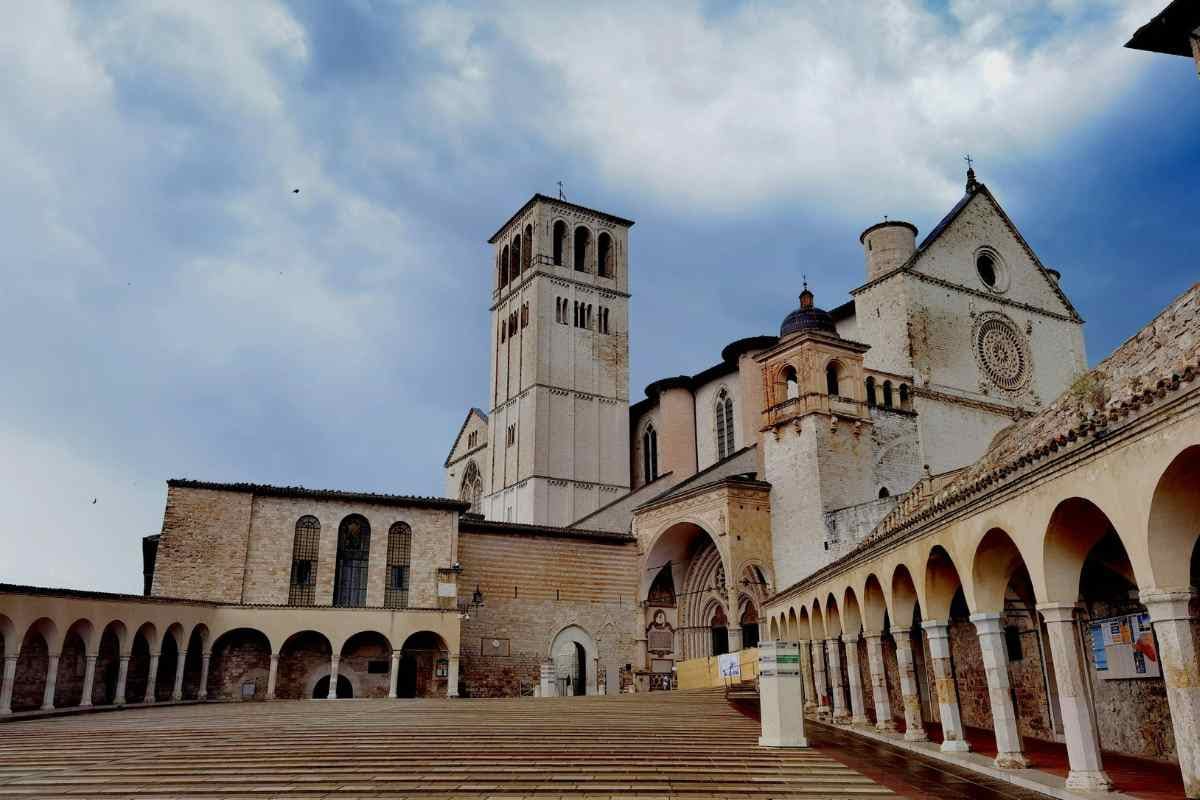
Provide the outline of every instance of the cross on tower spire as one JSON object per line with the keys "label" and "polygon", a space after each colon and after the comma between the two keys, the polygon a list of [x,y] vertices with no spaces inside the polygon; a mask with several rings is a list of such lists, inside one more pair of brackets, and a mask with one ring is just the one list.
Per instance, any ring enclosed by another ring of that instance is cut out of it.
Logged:
{"label": "cross on tower spire", "polygon": [[558,199],[565,201],[564,184],[562,180],[557,181],[558,193]]}
{"label": "cross on tower spire", "polygon": [[973,160],[969,153],[963,156],[968,166],[967,172],[966,189],[968,193],[975,191],[978,185],[976,180],[975,173],[973,169]]}

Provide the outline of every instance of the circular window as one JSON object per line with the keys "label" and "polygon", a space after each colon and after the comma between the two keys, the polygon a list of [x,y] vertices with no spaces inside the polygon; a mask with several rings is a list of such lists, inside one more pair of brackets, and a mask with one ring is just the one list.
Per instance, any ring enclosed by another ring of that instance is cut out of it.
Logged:
{"label": "circular window", "polygon": [[1004,292],[1007,288],[1007,273],[1002,262],[997,254],[989,248],[983,248],[976,253],[976,267],[978,276],[987,289],[994,292]]}
{"label": "circular window", "polygon": [[1027,384],[1030,376],[1030,356],[1025,341],[1015,325],[1005,316],[995,313],[984,315],[977,327],[975,338],[976,355],[980,368],[995,385],[1007,391],[1019,390]]}

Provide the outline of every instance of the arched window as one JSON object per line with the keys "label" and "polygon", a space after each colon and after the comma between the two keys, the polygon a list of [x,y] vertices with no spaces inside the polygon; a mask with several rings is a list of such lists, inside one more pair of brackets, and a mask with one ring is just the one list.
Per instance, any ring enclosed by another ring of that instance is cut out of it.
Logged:
{"label": "arched window", "polygon": [[891,409],[893,406],[893,395],[892,384],[890,380],[883,383],[883,404],[885,408]]}
{"label": "arched window", "polygon": [[315,604],[315,581],[319,547],[320,524],[316,516],[306,515],[299,518],[295,527],[295,531],[289,597],[289,605],[304,606]]}
{"label": "arched window", "polygon": [[566,223],[560,220],[554,223],[552,240],[553,242],[553,263],[559,266],[563,265],[564,250],[566,241],[567,229]]}
{"label": "arched window", "polygon": [[343,519],[339,527],[333,605],[339,607],[361,607],[365,605],[366,595],[367,572],[370,544],[370,526],[366,518],[358,514],[352,514]]}
{"label": "arched window", "polygon": [[482,482],[480,473],[474,461],[470,461],[467,466],[460,489],[460,500],[470,503],[469,513],[481,513],[480,504],[482,493]]}
{"label": "arched window", "polygon": [[613,256],[612,239],[608,233],[601,233],[597,238],[597,254],[598,272],[600,276],[609,277],[613,277]]}
{"label": "arched window", "polygon": [[742,645],[743,649],[753,648],[758,646],[759,642],[759,619],[757,610],[752,603],[748,603],[741,617],[740,622],[742,630]]}
{"label": "arched window", "polygon": [[724,609],[718,606],[714,613],[710,623],[712,646],[712,656],[721,655],[729,652],[728,638],[728,620],[726,615]]}
{"label": "arched window", "polygon": [[515,281],[519,277],[521,269],[522,248],[521,247],[521,237],[519,234],[512,240],[510,256],[510,281]]}
{"label": "arched window", "polygon": [[506,285],[508,281],[508,271],[510,258],[508,245],[505,245],[501,252],[499,268],[500,276],[500,286],[502,287]]}
{"label": "arched window", "polygon": [[578,271],[587,271],[590,245],[590,232],[586,227],[580,226],[575,229],[574,236],[574,269]]}
{"label": "arched window", "polygon": [[881,487],[878,493],[878,498],[881,499],[889,497],[890,493],[886,487]]}
{"label": "arched window", "polygon": [[866,401],[869,407],[873,407],[877,404],[875,382],[874,377],[867,377],[865,382],[866,392]]}
{"label": "arched window", "polygon": [[718,452],[718,460],[723,460],[733,454],[735,447],[733,405],[733,400],[725,389],[721,389],[718,395],[714,411],[716,426],[716,433]]}
{"label": "arched window", "polygon": [[645,483],[650,483],[658,477],[657,435],[653,424],[647,426],[642,436],[643,464]]}
{"label": "arched window", "polygon": [[826,366],[826,383],[827,393],[831,396],[839,396],[839,390],[840,368],[838,362],[832,362]]}
{"label": "arched window", "polygon": [[901,409],[908,409],[909,405],[909,388],[907,384],[902,383],[899,387],[899,401]]}
{"label": "arched window", "polygon": [[403,522],[396,522],[391,526],[388,536],[387,566],[385,599],[384,606],[390,608],[404,608],[408,606],[409,596],[411,548],[412,532],[410,526]]}
{"label": "arched window", "polygon": [[784,369],[783,375],[786,386],[786,400],[795,399],[799,397],[799,388],[796,370],[790,366]]}
{"label": "arched window", "polygon": [[654,580],[647,595],[647,601],[650,606],[675,607],[676,603],[676,595],[671,567],[672,565],[668,564],[663,566]]}
{"label": "arched window", "polygon": [[522,239],[522,271],[526,271],[530,268],[532,259],[532,238],[533,232],[531,224],[525,227]]}

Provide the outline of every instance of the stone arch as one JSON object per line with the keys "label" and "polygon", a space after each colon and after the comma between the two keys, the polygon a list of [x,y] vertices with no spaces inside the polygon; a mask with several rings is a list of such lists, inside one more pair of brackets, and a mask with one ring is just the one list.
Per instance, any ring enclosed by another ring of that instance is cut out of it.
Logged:
{"label": "stone arch", "polygon": [[810,621],[811,633],[814,640],[823,640],[827,638],[826,633],[827,629],[820,605],[818,601],[814,599],[812,603]]}
{"label": "stone arch", "polygon": [[826,363],[824,367],[826,393],[832,396],[841,396],[841,390],[844,377],[846,371],[841,361],[836,358],[831,358]]}
{"label": "stone arch", "polygon": [[876,574],[872,573],[867,576],[862,590],[863,600],[861,609],[864,628],[868,633],[879,634],[884,630],[887,614],[886,597],[879,580]]}
{"label": "stone arch", "polygon": [[585,629],[575,623],[561,629],[552,640],[547,656],[554,661],[556,678],[559,682],[559,694],[595,694],[597,690],[596,682],[595,665],[598,653],[594,639]]}
{"label": "stone arch", "polygon": [[838,601],[832,592],[826,596],[824,615],[827,639],[837,639],[842,633],[842,628],[841,615]]}
{"label": "stone arch", "polygon": [[[358,698],[368,697],[387,698],[390,687],[390,663],[393,647],[387,636],[376,630],[361,630],[345,638],[339,648],[340,657],[339,674],[350,680],[354,688],[354,696]],[[386,671],[371,673],[371,661],[386,661],[389,667]]]}
{"label": "stone arch", "polygon": [[955,595],[962,588],[962,582],[952,558],[946,548],[939,544],[932,547],[926,561],[925,582],[926,618],[945,623],[949,621],[951,608]]}
{"label": "stone arch", "polygon": [[552,229],[552,260],[554,265],[559,266],[564,265],[564,256],[567,237],[567,223],[561,219],[556,219],[553,224]]}
{"label": "stone arch", "polygon": [[121,657],[129,654],[129,634],[125,623],[120,620],[110,620],[100,632],[97,642],[97,656],[92,701],[96,705],[107,705],[115,702],[120,669]]}
{"label": "stone arch", "polygon": [[844,592],[842,604],[842,631],[849,636],[858,636],[863,630],[862,616],[859,602],[853,587],[847,587]]}
{"label": "stone arch", "polygon": [[274,650],[269,636],[259,629],[246,627],[235,627],[223,632],[213,641],[209,675],[208,696],[217,699],[265,699],[270,665],[270,657]]}
{"label": "stone arch", "polygon": [[798,641],[809,641],[813,639],[811,621],[811,617],[807,608],[802,606],[799,615],[797,616],[794,606],[791,610],[791,618],[795,624],[795,633]]}
{"label": "stone arch", "polygon": [[444,658],[448,660],[449,648],[442,636],[435,632],[427,630],[411,633],[402,644],[399,676],[398,695],[403,697],[408,696],[423,697],[444,696],[446,689],[446,679],[436,677],[435,670],[438,661]]}
{"label": "stone arch", "polygon": [[592,243],[592,234],[589,228],[583,225],[577,225],[573,233],[572,241],[573,247],[573,270],[587,272],[591,256]]}
{"label": "stone arch", "polygon": [[1147,530],[1151,576],[1145,576],[1155,588],[1182,590],[1195,585],[1197,555],[1200,551],[1196,544],[1200,539],[1200,445],[1192,445],[1176,455],[1157,482],[1152,495]]}
{"label": "stone arch", "polygon": [[892,600],[891,609],[893,613],[891,622],[893,626],[908,628],[911,625],[915,614],[919,613],[919,602],[915,584],[911,572],[905,564],[897,564],[893,572],[891,583],[891,592]]}
{"label": "stone arch", "polygon": [[302,699],[313,697],[316,685],[322,677],[329,677],[333,646],[326,635],[312,628],[294,632],[285,638],[279,649],[276,692],[277,698]]}
{"label": "stone arch", "polygon": [[1026,562],[1015,541],[1006,531],[997,526],[988,530],[977,546],[972,560],[970,584],[968,600],[973,611],[980,613],[1001,613],[1004,609],[1004,602],[1009,582],[1013,576]]}
{"label": "stone arch", "polygon": [[170,700],[173,691],[176,670],[186,648],[186,643],[183,638],[184,630],[182,623],[174,622],[164,632],[159,647],[159,658],[156,673],[154,677],[154,698],[159,701]]}
{"label": "stone arch", "polygon": [[71,707],[81,705],[83,700],[84,676],[88,655],[95,655],[95,627],[91,621],[82,617],[70,625],[65,632],[61,644],[54,699],[54,707]]}
{"label": "stone arch", "polygon": [[781,636],[779,624],[777,617],[772,617],[770,623],[769,634],[772,641],[777,641],[781,640]]}
{"label": "stone arch", "polygon": [[682,656],[686,658],[709,655],[710,643],[700,633],[701,629],[710,627],[709,604],[715,597],[724,606],[728,601],[726,586],[730,574],[727,558],[718,545],[718,538],[710,533],[698,519],[686,518],[669,524],[651,540],[642,562],[639,600],[649,600],[652,587],[664,568],[670,567],[671,583],[677,595],[677,627],[693,632],[681,637]]}
{"label": "stone arch", "polygon": [[209,630],[207,625],[203,623],[193,625],[187,639],[187,644],[184,650],[185,665],[182,690],[184,699],[193,699],[199,696],[201,674],[203,670],[203,655],[209,652]]}
{"label": "stone arch", "polygon": [[13,711],[33,710],[42,707],[48,673],[47,669],[49,656],[56,653],[61,644],[57,623],[48,617],[42,617],[27,626],[17,652],[16,672],[14,678],[11,705]]}
{"label": "stone arch", "polygon": [[[1075,603],[1079,596],[1080,580],[1084,563],[1095,545],[1110,533],[1118,537],[1128,554],[1129,548],[1104,511],[1091,500],[1076,496],[1060,501],[1051,514],[1043,544],[1043,590],[1046,596],[1038,598],[1041,602],[1058,602]],[[1129,568],[1134,569],[1131,559]],[[1139,585],[1135,577],[1132,582]]]}

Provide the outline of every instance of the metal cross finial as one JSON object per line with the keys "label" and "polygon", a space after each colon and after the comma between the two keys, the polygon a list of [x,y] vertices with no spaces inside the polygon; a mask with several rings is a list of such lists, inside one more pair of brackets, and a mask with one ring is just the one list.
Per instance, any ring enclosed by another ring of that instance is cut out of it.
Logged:
{"label": "metal cross finial", "polygon": [[804,290],[807,290],[807,277],[805,273],[803,276],[802,274],[803,286]]}
{"label": "metal cross finial", "polygon": [[968,165],[968,169],[973,169],[973,160],[969,154],[964,155],[964,159]]}
{"label": "metal cross finial", "polygon": [[557,183],[558,189],[558,199],[565,200],[564,185],[563,181],[559,180]]}

